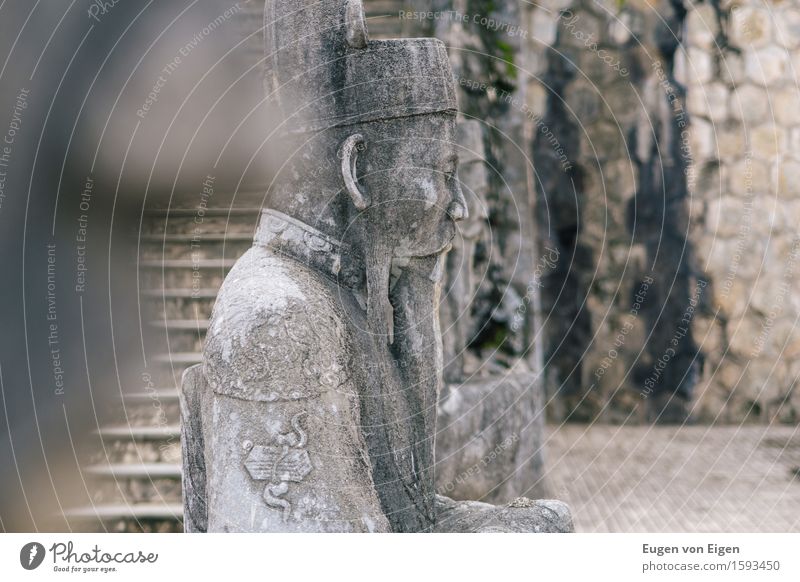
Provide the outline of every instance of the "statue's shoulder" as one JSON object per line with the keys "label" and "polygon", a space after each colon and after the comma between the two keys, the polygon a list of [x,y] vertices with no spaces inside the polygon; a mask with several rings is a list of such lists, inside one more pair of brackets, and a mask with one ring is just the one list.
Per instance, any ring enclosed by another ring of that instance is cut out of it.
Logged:
{"label": "statue's shoulder", "polygon": [[318,396],[322,391],[338,388],[346,374],[342,369],[347,365],[349,352],[345,319],[330,282],[298,262],[259,247],[253,247],[237,263],[228,275],[220,291],[209,326],[204,351],[204,374],[213,391],[250,400],[269,401],[295,400]]}

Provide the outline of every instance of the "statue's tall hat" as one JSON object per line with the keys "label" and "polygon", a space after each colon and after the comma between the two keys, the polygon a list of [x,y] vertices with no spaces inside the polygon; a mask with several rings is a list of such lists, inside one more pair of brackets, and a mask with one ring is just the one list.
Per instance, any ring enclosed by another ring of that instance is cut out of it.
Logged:
{"label": "statue's tall hat", "polygon": [[437,39],[408,39],[369,41],[361,0],[268,0],[265,11],[266,89],[269,96],[278,106],[284,117],[283,133],[303,133],[366,122],[457,110],[456,90],[444,44]]}

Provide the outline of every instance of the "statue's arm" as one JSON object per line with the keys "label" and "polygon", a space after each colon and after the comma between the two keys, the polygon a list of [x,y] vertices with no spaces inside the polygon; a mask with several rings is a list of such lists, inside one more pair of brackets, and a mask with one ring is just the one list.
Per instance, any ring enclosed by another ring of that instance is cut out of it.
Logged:
{"label": "statue's arm", "polygon": [[203,533],[207,532],[206,475],[203,434],[202,429],[202,400],[206,392],[206,385],[202,370],[202,365],[198,364],[189,368],[184,372],[181,383],[180,398],[182,455],[183,474],[182,483],[184,514],[184,531],[188,533]]}

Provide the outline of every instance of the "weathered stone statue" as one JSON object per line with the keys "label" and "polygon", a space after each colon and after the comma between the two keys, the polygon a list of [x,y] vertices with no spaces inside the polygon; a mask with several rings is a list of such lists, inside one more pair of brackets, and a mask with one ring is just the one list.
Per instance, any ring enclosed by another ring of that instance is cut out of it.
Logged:
{"label": "weathered stone statue", "polygon": [[481,124],[474,120],[460,122],[458,127],[459,177],[469,207],[469,217],[459,223],[458,233],[448,254],[442,306],[440,316],[444,350],[444,385],[439,398],[436,445],[436,475],[437,491],[456,499],[488,501],[498,503],[508,502],[521,495],[541,495],[546,490],[543,481],[543,403],[541,379],[527,367],[525,360],[519,360],[513,368],[502,371],[477,359],[468,347],[477,330],[472,307],[480,281],[486,276],[486,264],[479,264],[475,247],[480,240],[487,246],[493,243],[487,219],[486,195],[489,187]]}
{"label": "weathered stone statue", "polygon": [[252,247],[236,264],[222,286],[208,330],[203,365],[190,368],[184,376],[181,399],[184,452],[185,531],[262,531],[446,531],[570,529],[569,515],[563,505],[523,500],[513,507],[465,506],[434,495],[434,434],[443,359],[438,314],[444,256],[467,209],[456,175],[457,165],[454,85],[443,43],[429,39],[368,42],[360,0],[309,3],[302,0],[274,0],[266,8],[267,91],[283,113],[281,145],[288,156],[271,192]]}
{"label": "weathered stone statue", "polygon": [[[444,365],[444,381],[449,382],[462,380],[466,364],[465,360],[471,355],[466,348],[475,330],[471,308],[481,277],[486,274],[479,272],[476,262],[476,247],[481,236],[487,232],[487,203],[485,198],[489,183],[484,153],[482,126],[478,121],[469,120],[458,123],[457,139],[459,162],[458,176],[468,207],[468,216],[459,223],[458,231],[446,260],[446,273],[441,313]],[[474,370],[476,366],[472,361],[470,368]]]}

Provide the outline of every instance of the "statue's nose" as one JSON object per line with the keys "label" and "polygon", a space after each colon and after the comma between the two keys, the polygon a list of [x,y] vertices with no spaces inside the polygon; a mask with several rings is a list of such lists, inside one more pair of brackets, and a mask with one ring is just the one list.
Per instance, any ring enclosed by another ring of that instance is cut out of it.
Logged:
{"label": "statue's nose", "polygon": [[455,221],[468,219],[469,213],[466,201],[458,180],[453,180],[454,186],[453,196],[447,210],[448,215]]}

